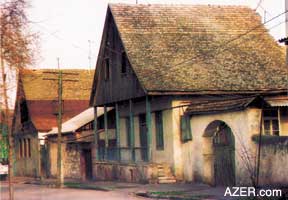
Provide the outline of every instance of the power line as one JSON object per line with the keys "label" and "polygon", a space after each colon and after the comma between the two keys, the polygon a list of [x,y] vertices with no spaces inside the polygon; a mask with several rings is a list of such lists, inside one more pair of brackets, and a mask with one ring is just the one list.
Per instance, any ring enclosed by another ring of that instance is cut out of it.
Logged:
{"label": "power line", "polygon": [[[84,53],[86,54],[84,55],[89,55],[89,50],[87,51],[86,49],[82,48],[79,46],[61,37],[58,37],[60,36],[56,34],[57,30],[56,32],[52,32],[44,26],[39,24],[42,22],[34,22],[30,21],[30,23],[36,26],[37,26],[44,31],[50,35],[57,39],[65,42],[69,44],[74,48],[80,50]],[[95,58],[97,57],[95,56],[90,56]]]}
{"label": "power line", "polygon": [[[207,52],[208,53],[214,53],[212,52],[219,50],[223,50],[219,52],[215,54],[214,55],[214,56],[218,55],[228,49],[220,49],[235,41],[240,39],[246,35],[257,29],[270,22],[278,18],[284,14],[288,12],[288,10],[286,11],[281,13],[273,17],[267,21],[250,29],[244,33],[239,35],[232,39],[225,42],[214,49]],[[171,68],[174,67],[178,66],[195,59],[198,58],[197,54],[196,56],[180,62],[172,66]],[[262,33],[266,32],[267,29],[269,30],[273,29],[286,22],[286,21],[282,22],[281,22],[271,27],[263,30]],[[110,47],[106,46],[104,47],[114,53],[121,55],[123,53],[121,52],[113,49]],[[103,57],[98,55],[98,58],[104,59]],[[138,37],[141,41],[143,39],[139,37]]]}
{"label": "power line", "polygon": [[[214,50],[210,50],[209,53],[211,52],[212,54],[216,49],[216,51],[218,50],[223,50],[217,53],[213,55],[215,56],[218,55],[228,49],[223,49],[223,47],[225,47],[229,44],[241,38],[255,30],[272,21],[276,19],[284,14],[288,12],[288,10],[286,11],[281,13],[273,17],[267,21],[250,29],[244,33],[230,40],[225,42],[221,45],[220,45]],[[172,66],[174,67],[178,66],[195,59],[199,57],[197,56],[195,56],[191,58],[180,62]]]}
{"label": "power line", "polygon": [[255,11],[260,7],[263,1],[264,0],[259,0],[259,1],[255,9]]}

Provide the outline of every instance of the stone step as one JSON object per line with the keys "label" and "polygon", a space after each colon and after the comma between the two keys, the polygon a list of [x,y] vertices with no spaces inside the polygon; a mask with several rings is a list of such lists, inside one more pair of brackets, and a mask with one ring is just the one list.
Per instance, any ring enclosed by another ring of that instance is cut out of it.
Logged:
{"label": "stone step", "polygon": [[167,184],[176,183],[176,180],[174,179],[170,179],[166,180],[158,180],[158,183],[161,184]]}
{"label": "stone step", "polygon": [[171,171],[171,169],[169,168],[165,168],[159,169],[158,167],[158,171]]}
{"label": "stone step", "polygon": [[158,180],[175,180],[175,177],[171,176],[166,176],[162,177],[158,177]]}
{"label": "stone step", "polygon": [[158,173],[158,177],[166,177],[164,176],[169,177],[173,177],[172,173]]}
{"label": "stone step", "polygon": [[167,184],[176,183],[176,180],[171,171],[171,169],[169,165],[161,164],[160,163],[157,167],[157,180],[159,184]]}

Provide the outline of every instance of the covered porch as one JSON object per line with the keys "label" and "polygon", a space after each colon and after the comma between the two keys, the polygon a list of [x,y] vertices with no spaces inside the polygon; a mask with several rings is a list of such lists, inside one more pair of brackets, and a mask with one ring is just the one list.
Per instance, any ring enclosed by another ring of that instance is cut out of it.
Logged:
{"label": "covered porch", "polygon": [[111,109],[112,105],[104,105],[104,114],[102,119],[97,116],[97,107],[94,107],[94,136],[96,152],[95,156],[95,160],[100,161],[124,163],[149,163],[151,160],[152,151],[151,148],[151,137],[152,133],[151,120],[151,105],[150,101],[147,96],[145,99],[145,112],[137,116],[139,117],[138,124],[139,133],[136,136],[135,131],[135,115],[133,112],[133,102],[131,99],[127,102],[129,106],[129,113],[126,117],[121,116],[121,121],[120,118],[119,103],[115,103],[113,108],[113,112],[110,112],[108,117],[108,108]]}
{"label": "covered porch", "polygon": [[[148,96],[140,101],[130,100],[112,105],[104,105],[104,113],[103,118],[94,118],[94,127],[95,151],[96,149],[95,158],[93,161],[93,173],[96,180],[118,180],[127,182],[158,183],[159,174],[161,174],[162,178],[168,174],[171,178],[171,172],[170,167],[168,164],[156,162],[152,152],[152,122],[151,101]],[[113,106],[113,113],[106,111]],[[93,115],[97,116],[97,107],[94,108],[95,114]]]}

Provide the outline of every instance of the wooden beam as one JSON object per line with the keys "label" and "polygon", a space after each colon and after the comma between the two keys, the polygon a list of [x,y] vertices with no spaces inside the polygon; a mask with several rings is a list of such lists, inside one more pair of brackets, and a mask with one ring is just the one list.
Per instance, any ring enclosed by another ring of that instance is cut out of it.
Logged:
{"label": "wooden beam", "polygon": [[132,145],[130,145],[132,156],[132,161],[135,162],[135,138],[134,133],[135,135],[134,128],[134,123],[133,108],[133,103],[131,99],[129,101],[129,116],[130,134],[129,133],[130,137],[130,144]]}
{"label": "wooden beam", "polygon": [[108,126],[107,111],[107,107],[108,106],[104,105],[104,122],[105,138],[105,150],[104,159],[107,159],[108,142]]}
{"label": "wooden beam", "polygon": [[119,114],[119,106],[117,102],[115,105],[115,115],[116,123],[116,127],[115,131],[116,130],[117,146],[117,157],[120,162],[121,160],[121,156],[120,141],[120,129]]}
{"label": "wooden beam", "polygon": [[93,129],[94,134],[94,138],[95,154],[95,160],[99,160],[98,149],[98,133],[97,135],[98,129],[98,121],[97,112],[97,108],[95,105],[94,110],[94,131]]}
{"label": "wooden beam", "polygon": [[151,142],[152,144],[152,133],[151,116],[151,104],[149,96],[146,96],[146,118],[147,134],[147,160],[148,162],[151,161],[152,154],[152,150],[151,146],[152,148]]}

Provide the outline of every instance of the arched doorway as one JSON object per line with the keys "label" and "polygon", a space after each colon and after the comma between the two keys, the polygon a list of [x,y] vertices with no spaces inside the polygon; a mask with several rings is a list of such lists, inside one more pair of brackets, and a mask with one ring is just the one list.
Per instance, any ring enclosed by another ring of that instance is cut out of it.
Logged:
{"label": "arched doorway", "polygon": [[235,143],[234,136],[230,127],[226,123],[222,121],[217,120],[210,123],[206,128],[204,132],[203,138],[205,147],[203,152],[204,158],[204,179],[207,183],[218,186],[228,186],[235,185]]}

